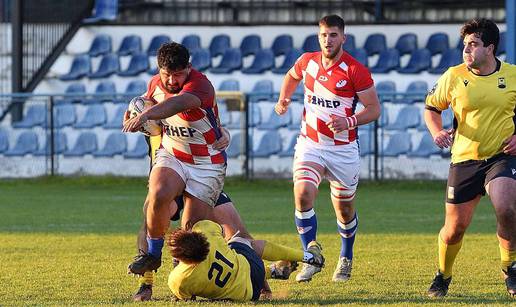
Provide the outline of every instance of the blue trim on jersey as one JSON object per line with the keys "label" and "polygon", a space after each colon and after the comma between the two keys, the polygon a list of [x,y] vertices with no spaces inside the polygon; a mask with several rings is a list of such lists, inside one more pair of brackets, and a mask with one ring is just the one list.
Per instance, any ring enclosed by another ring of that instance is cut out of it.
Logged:
{"label": "blue trim on jersey", "polygon": [[[217,124],[217,121],[215,115],[213,111],[213,108],[209,108],[205,109],[207,113],[207,117],[212,127],[215,131],[216,137],[218,140],[222,135],[222,133],[220,128]],[[226,150],[221,151],[221,152],[224,158],[224,161],[227,162],[227,155],[225,151]]]}
{"label": "blue trim on jersey", "polygon": [[261,291],[264,287],[265,273],[265,269],[264,264],[261,258],[257,254],[254,250],[245,244],[238,242],[233,242],[227,245],[237,253],[243,255],[250,264],[250,276],[253,290],[253,294],[251,300],[255,301],[259,299]]}

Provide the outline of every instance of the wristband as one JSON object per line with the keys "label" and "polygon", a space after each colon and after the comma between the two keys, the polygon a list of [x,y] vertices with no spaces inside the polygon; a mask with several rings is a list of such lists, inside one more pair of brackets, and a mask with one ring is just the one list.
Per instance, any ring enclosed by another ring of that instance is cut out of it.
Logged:
{"label": "wristband", "polygon": [[355,115],[349,117],[345,117],[345,119],[348,125],[348,129],[353,129],[357,126],[358,122],[358,121]]}

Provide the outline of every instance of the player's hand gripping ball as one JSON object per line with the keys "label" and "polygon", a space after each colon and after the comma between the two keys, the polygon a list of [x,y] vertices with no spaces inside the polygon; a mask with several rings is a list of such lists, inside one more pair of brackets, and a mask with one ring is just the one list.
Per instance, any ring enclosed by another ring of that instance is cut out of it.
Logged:
{"label": "player's hand gripping ball", "polygon": [[[150,100],[144,97],[138,96],[132,99],[129,104],[128,109],[130,114],[130,118],[134,118],[140,114],[145,110],[153,106],[154,103]],[[147,120],[142,126],[140,130],[143,134],[149,136],[160,135],[162,129],[160,121],[152,120]]]}

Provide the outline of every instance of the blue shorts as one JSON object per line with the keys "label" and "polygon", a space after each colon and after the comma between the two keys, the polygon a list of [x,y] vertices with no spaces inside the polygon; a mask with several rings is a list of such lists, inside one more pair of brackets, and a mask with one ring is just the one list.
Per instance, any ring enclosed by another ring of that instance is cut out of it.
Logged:
{"label": "blue shorts", "polygon": [[[178,207],[176,212],[171,218],[172,221],[178,221],[180,217],[180,214],[184,207],[183,195],[179,195],[181,196],[176,197],[175,201]],[[224,204],[231,202],[232,202],[228,195],[223,191],[219,194],[219,196],[215,205],[215,207]]]}
{"label": "blue shorts", "polygon": [[265,268],[262,260],[257,254],[254,250],[245,244],[237,242],[233,242],[229,244],[229,247],[239,254],[243,255],[246,258],[250,265],[250,275],[253,291],[253,295],[251,300],[255,301],[259,299],[261,291],[264,287],[265,273]]}

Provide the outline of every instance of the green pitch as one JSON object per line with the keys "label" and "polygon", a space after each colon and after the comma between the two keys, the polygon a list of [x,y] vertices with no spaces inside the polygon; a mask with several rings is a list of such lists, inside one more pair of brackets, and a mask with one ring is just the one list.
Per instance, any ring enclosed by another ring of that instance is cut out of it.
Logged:
{"label": "green pitch", "polygon": [[[136,253],[135,238],[141,219],[141,207],[146,191],[146,179],[94,178],[83,177],[79,178],[47,178],[31,180],[0,180],[0,305],[42,306],[124,304],[131,303],[131,296],[137,288],[137,279],[126,274],[126,267]],[[333,284],[331,279],[340,246],[340,240],[336,232],[335,218],[331,208],[328,185],[323,185],[316,206],[319,224],[319,238],[328,263],[321,274],[315,276],[311,283],[298,284],[294,280],[270,282],[276,299],[269,303],[261,301],[258,305],[367,305],[375,304],[403,306],[410,305],[507,305],[516,303],[507,296],[499,271],[499,260],[494,213],[488,199],[482,199],[456,262],[454,279],[448,297],[443,300],[429,299],[424,295],[436,269],[437,257],[436,244],[438,231],[443,221],[444,182],[387,182],[383,183],[361,183],[356,200],[360,222],[355,249],[355,260],[352,278],[347,284]],[[299,246],[293,219],[293,200],[290,181],[248,181],[228,179],[225,189],[233,200],[252,234],[293,247]],[[170,259],[165,251],[164,264],[156,276],[154,291],[155,300],[151,305],[170,305],[170,295],[166,285],[167,269],[170,265]]]}

